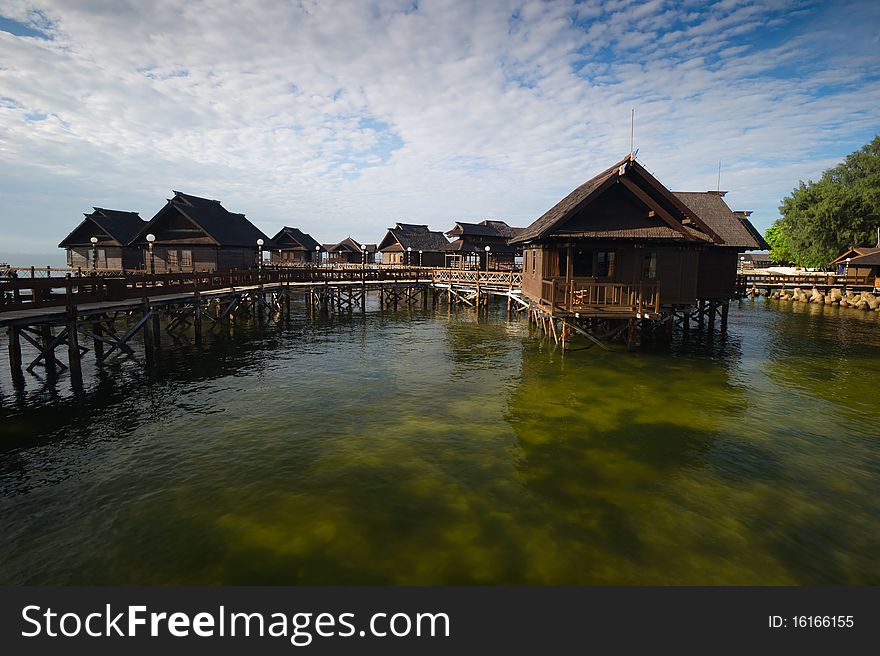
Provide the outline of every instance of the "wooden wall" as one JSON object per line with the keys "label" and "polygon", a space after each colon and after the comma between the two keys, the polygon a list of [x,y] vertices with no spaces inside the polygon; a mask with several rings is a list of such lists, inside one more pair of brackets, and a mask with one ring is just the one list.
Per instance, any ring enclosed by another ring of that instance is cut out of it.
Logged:
{"label": "wooden wall", "polygon": [[735,292],[738,260],[739,255],[736,249],[728,248],[710,247],[699,252],[698,275],[698,281],[696,294],[697,298],[712,299],[728,299],[733,297]]}

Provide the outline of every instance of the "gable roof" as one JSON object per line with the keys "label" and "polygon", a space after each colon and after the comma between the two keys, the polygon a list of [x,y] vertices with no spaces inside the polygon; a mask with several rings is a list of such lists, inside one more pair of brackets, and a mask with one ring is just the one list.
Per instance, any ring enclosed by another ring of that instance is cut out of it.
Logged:
{"label": "gable roof", "polygon": [[82,245],[89,242],[79,243],[75,236],[85,224],[90,222],[94,224],[120,246],[126,245],[131,239],[147,222],[142,219],[137,212],[124,211],[95,207],[92,212],[84,215],[84,219],[58,246],[62,248],[75,245]]}
{"label": "gable roof", "polygon": [[137,234],[131,241],[143,241],[147,233],[172,210],[176,210],[189,219],[220,246],[243,247],[256,247],[256,239],[263,239],[265,247],[273,247],[272,241],[242,214],[229,212],[217,201],[191,195],[173,190],[174,197],[167,200],[166,204]]}
{"label": "gable roof", "polygon": [[447,236],[458,236],[462,237],[473,236],[479,236],[505,238],[511,238],[516,236],[522,229],[509,226],[506,222],[498,220],[484,220],[477,223],[472,223],[460,221],[455,221],[455,227],[446,233]]}
{"label": "gable roof", "polygon": [[725,246],[735,247],[747,249],[764,249],[769,248],[761,235],[752,225],[744,213],[734,213],[723,199],[724,192],[713,191],[699,192],[684,192],[674,191],[674,195],[695,213],[723,239]]}
{"label": "gable roof", "polygon": [[830,264],[838,264],[845,263],[846,258],[850,257],[850,264],[857,260],[861,263],[866,264],[874,264],[862,258],[880,253],[880,247],[867,247],[859,246],[849,248],[831,262]]}
{"label": "gable roof", "polygon": [[326,249],[330,252],[361,252],[362,248],[361,244],[349,236],[338,243]]}
{"label": "gable roof", "polygon": [[880,265],[880,247],[871,252],[852,258],[850,262],[850,266],[871,266]]}
{"label": "gable roof", "polygon": [[302,246],[304,250],[310,251],[314,251],[316,246],[321,245],[308,234],[297,228],[285,226],[277,233],[272,238],[272,242],[274,242],[276,247],[281,247],[282,245],[279,240],[286,236]]}
{"label": "gable roof", "polygon": [[509,242],[520,243],[549,236],[580,210],[614,184],[621,182],[640,201],[654,211],[657,221],[655,226],[614,230],[581,231],[568,236],[579,237],[670,239],[688,241],[724,243],[723,239],[697,214],[666,188],[630,155],[579,186]]}
{"label": "gable roof", "polygon": [[430,231],[427,225],[409,224],[397,222],[394,228],[389,228],[383,240],[379,243],[377,249],[381,251],[391,246],[398,245],[405,250],[410,247],[415,251],[419,250],[436,252],[445,250],[449,242],[440,231]]}

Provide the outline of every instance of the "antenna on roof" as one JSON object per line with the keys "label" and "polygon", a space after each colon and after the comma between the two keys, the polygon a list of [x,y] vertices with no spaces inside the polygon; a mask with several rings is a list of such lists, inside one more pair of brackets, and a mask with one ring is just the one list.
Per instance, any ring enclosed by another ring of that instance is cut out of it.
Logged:
{"label": "antenna on roof", "polygon": [[719,159],[718,167],[717,186],[717,191],[720,192],[720,188],[721,168],[721,160]]}
{"label": "antenna on roof", "polygon": [[631,108],[631,130],[630,155],[630,160],[634,159],[634,108]]}

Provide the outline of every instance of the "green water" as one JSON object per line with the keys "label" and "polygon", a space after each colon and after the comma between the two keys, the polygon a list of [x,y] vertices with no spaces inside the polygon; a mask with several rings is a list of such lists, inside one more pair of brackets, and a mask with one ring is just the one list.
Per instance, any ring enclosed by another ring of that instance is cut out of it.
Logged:
{"label": "green water", "polygon": [[152,372],[128,360],[94,371],[86,355],[83,389],[71,389],[69,377],[26,376],[24,389],[13,387],[8,369],[0,369],[0,582],[7,584],[466,584],[880,584],[880,313],[759,301],[732,308],[727,338],[696,336],[633,353],[578,350],[562,354],[521,320],[507,322],[497,307],[478,318],[473,311],[388,312],[312,321],[300,307],[291,327],[249,325],[207,339],[200,351],[188,339],[165,336],[159,364]]}

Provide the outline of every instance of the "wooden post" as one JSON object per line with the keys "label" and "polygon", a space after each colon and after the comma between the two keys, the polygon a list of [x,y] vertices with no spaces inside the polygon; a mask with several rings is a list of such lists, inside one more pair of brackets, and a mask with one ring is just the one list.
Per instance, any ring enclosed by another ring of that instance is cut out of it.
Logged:
{"label": "wooden post", "polygon": [[727,329],[728,319],[729,305],[729,301],[724,301],[721,305],[721,322],[720,329],[722,333],[726,333]]}
{"label": "wooden post", "polygon": [[68,350],[68,361],[71,374],[74,378],[81,377],[81,356],[79,348],[77,326],[77,311],[76,302],[73,295],[70,283],[70,277],[68,273],[67,279],[66,294],[68,318],[68,332],[67,336]]}
{"label": "wooden post", "polygon": [[201,296],[197,288],[194,293],[194,322],[195,340],[197,345],[201,344],[202,334],[202,319]]}
{"label": "wooden post", "polygon": [[93,347],[95,355],[96,361],[99,362],[103,359],[104,351],[104,343],[100,338],[103,334],[103,328],[100,322],[96,321],[92,326],[92,333],[96,336],[93,342]]}
{"label": "wooden post", "polygon": [[153,311],[152,322],[152,331],[153,343],[155,347],[161,347],[161,341],[160,318],[158,311]]}
{"label": "wooden post", "polygon": [[[44,350],[49,350],[52,345],[54,338],[50,324],[42,324],[39,329]],[[55,367],[54,348],[52,348],[44,359],[47,369],[54,369]]]}
{"label": "wooden post", "polygon": [[145,296],[143,299],[143,315],[145,320],[143,326],[143,336],[146,362],[149,366],[154,362],[154,350],[153,323],[150,317],[151,309],[149,301]]}
{"label": "wooden post", "polygon": [[713,333],[715,324],[716,312],[717,303],[714,299],[709,302],[709,322],[708,327],[709,333]]}
{"label": "wooden post", "polygon": [[702,331],[704,327],[705,323],[705,309],[706,301],[703,299],[698,299],[698,326],[700,331]]}
{"label": "wooden post", "polygon": [[8,332],[9,344],[8,344],[10,363],[14,373],[17,372],[20,374],[22,363],[20,335],[20,328],[11,324],[8,328]]}

